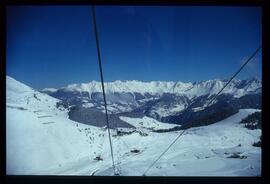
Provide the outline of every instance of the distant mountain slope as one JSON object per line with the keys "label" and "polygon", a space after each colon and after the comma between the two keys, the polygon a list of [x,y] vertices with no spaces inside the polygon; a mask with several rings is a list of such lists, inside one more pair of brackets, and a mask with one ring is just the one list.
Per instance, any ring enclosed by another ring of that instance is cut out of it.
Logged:
{"label": "distant mountain slope", "polygon": [[[211,80],[193,83],[176,82],[168,81],[169,82],[161,81],[157,81],[145,82],[133,80],[134,81],[123,81],[105,82],[105,92],[109,94],[110,93],[131,93],[133,94],[138,93],[143,95],[146,94],[150,94],[152,95],[168,93],[177,94],[184,94],[191,98],[198,96],[209,94],[215,94],[226,84],[228,80],[216,79]],[[242,96],[248,93],[255,92],[259,88],[261,88],[261,81],[255,78],[247,80],[242,80],[234,79],[230,84],[224,91],[223,93],[227,93],[232,94],[238,97]],[[74,84],[69,85],[65,87],[58,89],[58,91],[65,92],[83,93],[88,93],[89,97],[93,93],[97,93],[102,92],[101,83],[96,81],[93,81],[88,83]],[[57,90],[53,88],[45,88],[43,91],[55,92]]]}
{"label": "distant mountain slope", "polygon": [[[132,81],[118,81],[105,83],[106,96],[109,114],[132,117],[141,117],[144,115],[154,118],[159,121],[177,124],[181,124],[192,121],[200,121],[203,117],[204,119],[213,114],[221,114],[225,111],[229,112],[226,117],[235,113],[242,108],[261,108],[261,81],[255,78],[247,80],[242,80],[234,79],[230,83],[213,103],[207,109],[205,106],[213,96],[221,90],[228,81],[219,79],[204,81],[195,83],[171,82],[154,81],[150,82]],[[74,84],[58,89],[51,90],[45,89],[44,91],[54,97],[62,100],[72,106],[87,108],[94,110],[99,110],[104,112],[103,103],[103,99],[100,82],[93,81],[89,83]],[[221,120],[220,118],[211,118],[213,122]]]}

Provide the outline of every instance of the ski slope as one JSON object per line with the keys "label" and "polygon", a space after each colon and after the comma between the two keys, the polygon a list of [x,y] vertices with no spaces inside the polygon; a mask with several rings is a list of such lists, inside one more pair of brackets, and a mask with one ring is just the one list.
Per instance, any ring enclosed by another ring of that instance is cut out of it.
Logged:
{"label": "ski slope", "polygon": [[57,100],[49,96],[38,92],[18,82],[11,78],[7,77],[6,118],[6,128],[7,174],[33,174],[40,170],[54,166],[60,166],[68,162],[72,159],[77,159],[88,154],[87,146],[88,146],[84,136],[79,133],[75,128],[75,123],[67,119],[67,112],[58,109],[55,107]]}
{"label": "ski slope", "polygon": [[[248,130],[238,123],[242,118],[258,110],[250,109],[243,109],[238,113],[224,120],[212,125],[196,128],[192,128],[185,133],[176,143],[160,160],[146,175],[153,176],[253,176],[260,175],[261,169],[261,148],[251,146],[253,142],[258,141],[261,134],[261,130]],[[137,135],[123,137],[123,140],[133,147],[143,151],[138,154],[124,153],[121,159],[122,163],[120,166],[122,171],[122,175],[126,175],[130,176],[137,175],[141,176],[144,172],[158,157],[176,137],[181,131],[176,132],[160,133],[149,132],[149,136],[142,138]],[[247,156],[247,159],[226,158],[231,155],[240,151],[240,155]],[[108,171],[104,171],[96,173],[99,175],[103,175],[108,173]]]}
{"label": "ski slope", "polygon": [[[7,76],[6,117],[6,160],[7,174],[16,175],[88,175],[113,175],[112,165],[107,130],[105,129],[78,123],[68,119],[67,110],[55,108],[58,100],[47,95],[39,92]],[[253,147],[252,143],[257,142],[261,134],[261,130],[249,130],[245,128],[239,123],[241,119],[258,110],[254,109],[242,109],[236,114],[222,121],[208,126],[193,128],[187,131],[165,155],[145,174],[148,176],[256,176],[261,174],[261,148]],[[138,118],[133,118],[121,117],[121,119],[135,126],[136,130],[128,134],[120,136],[116,136],[116,131],[112,130],[112,141],[116,167],[121,176],[141,176],[148,167],[175,138],[181,131],[162,133],[157,133],[150,131],[160,129],[169,128],[176,125],[162,123],[148,117]],[[226,158],[235,153],[247,157],[243,159],[231,158]],[[95,160],[96,156],[100,156],[102,160]],[[138,153],[130,152],[135,149],[140,151]],[[139,134],[141,131],[148,135]]]}

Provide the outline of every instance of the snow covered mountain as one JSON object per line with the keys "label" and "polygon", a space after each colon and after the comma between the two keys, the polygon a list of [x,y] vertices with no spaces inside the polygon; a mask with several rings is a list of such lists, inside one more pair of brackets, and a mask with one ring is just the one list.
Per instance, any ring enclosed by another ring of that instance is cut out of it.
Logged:
{"label": "snow covered mountain", "polygon": [[[6,136],[7,174],[62,175],[113,175],[107,131],[102,127],[83,124],[68,119],[68,109],[61,105],[61,101],[38,91],[19,82],[10,77],[6,77]],[[258,142],[261,134],[261,129],[250,130],[238,123],[250,114],[261,110],[255,109],[240,109],[239,112],[223,120],[211,125],[189,129],[173,147],[147,172],[146,176],[257,176],[261,174],[261,148],[252,146],[254,142]],[[176,131],[161,133],[156,132],[157,130],[173,128],[174,124],[163,123],[147,116],[139,117],[130,117],[118,115],[121,120],[131,125],[133,128],[124,128],[112,130],[112,138],[116,167],[120,175],[127,176],[140,176],[168,145],[181,131]]]}
{"label": "snow covered mountain", "polygon": [[[122,81],[118,80],[113,82],[109,82],[105,83],[105,92],[109,94],[112,93],[130,93],[134,94],[138,93],[142,95],[149,94],[154,95],[167,93],[176,94],[183,94],[187,95],[190,99],[197,96],[206,95],[212,95],[217,93],[229,80],[214,79],[216,80],[211,80],[193,83],[176,82],[168,81],[158,81],[144,82],[135,80],[131,81]],[[223,92],[235,95],[236,97],[240,97],[251,92],[256,92],[257,89],[261,88],[261,81],[255,78],[248,80],[240,80],[234,79],[230,84]],[[46,88],[41,91],[46,92],[54,92],[58,91],[79,93],[83,93],[87,92],[90,97],[92,93],[102,92],[101,83],[96,81],[93,81],[88,83],[74,84],[69,85],[61,88],[57,90],[53,88]]]}
{"label": "snow covered mountain", "polygon": [[[228,81],[218,79],[199,82],[195,83],[171,82],[154,81],[150,82],[132,81],[118,81],[105,83],[106,98],[108,105],[108,110],[110,114],[119,114],[133,117],[134,115],[141,117],[145,115],[164,122],[181,124],[187,121],[193,121],[194,117],[199,118],[199,116],[194,116],[195,114],[206,115],[214,111],[214,109],[222,111],[226,109],[231,109],[231,115],[238,110],[242,108],[260,108],[261,100],[260,101],[261,89],[261,81],[257,79],[253,78],[249,80],[240,80],[234,79],[224,90],[221,94],[210,107],[206,108],[205,107],[209,100],[223,88]],[[103,99],[100,82],[93,81],[89,83],[74,84],[55,90],[50,90],[46,89],[42,91],[50,95],[63,101],[72,106],[94,109],[104,111],[103,106]]]}

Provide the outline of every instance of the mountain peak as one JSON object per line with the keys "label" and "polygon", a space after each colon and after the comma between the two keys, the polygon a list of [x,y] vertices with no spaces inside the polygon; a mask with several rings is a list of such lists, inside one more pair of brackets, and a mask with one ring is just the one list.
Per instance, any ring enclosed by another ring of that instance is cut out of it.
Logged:
{"label": "mountain peak", "polygon": [[[182,94],[186,94],[189,96],[205,95],[210,94],[214,94],[221,90],[229,80],[227,79],[218,79],[208,80],[193,83],[189,82],[185,82],[177,81],[178,82],[170,81],[151,81],[147,82],[135,80],[129,80],[121,81],[123,80],[118,80],[111,82],[105,82],[104,84],[106,93],[139,93],[143,94],[147,93],[152,94],[160,94],[167,93]],[[88,83],[71,84],[64,87],[60,89],[66,91],[89,92],[89,94],[95,92],[102,92],[101,83],[94,80]],[[247,86],[247,81],[237,79],[233,79],[231,83],[224,91],[224,93],[238,93],[237,90],[241,89]],[[250,90],[255,90],[261,86],[261,84],[257,82],[259,80],[256,78],[251,78],[249,83],[256,82],[250,86],[253,88]],[[45,88],[44,91],[47,90],[48,92],[48,88]],[[55,90],[49,88],[50,91]],[[238,96],[242,96],[239,93]]]}
{"label": "mountain peak", "polygon": [[6,86],[8,91],[11,91],[22,92],[34,90],[32,88],[20,82],[9,76],[6,76],[6,84],[7,84]]}

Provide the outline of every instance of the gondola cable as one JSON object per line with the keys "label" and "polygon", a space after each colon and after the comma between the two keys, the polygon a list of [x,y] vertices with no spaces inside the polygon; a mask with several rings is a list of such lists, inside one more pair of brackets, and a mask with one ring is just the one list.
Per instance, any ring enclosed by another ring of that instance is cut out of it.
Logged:
{"label": "gondola cable", "polygon": [[101,57],[100,53],[100,49],[98,33],[96,22],[95,8],[93,4],[92,9],[92,13],[93,23],[95,38],[96,42],[97,52],[99,67],[101,81],[103,97],[105,110],[106,121],[109,138],[110,148],[111,153],[112,163],[114,174],[115,175],[117,175],[116,169],[115,167],[113,151],[112,144],[110,129],[110,127],[108,117],[107,105],[105,92],[104,85],[103,75],[102,68]]}

